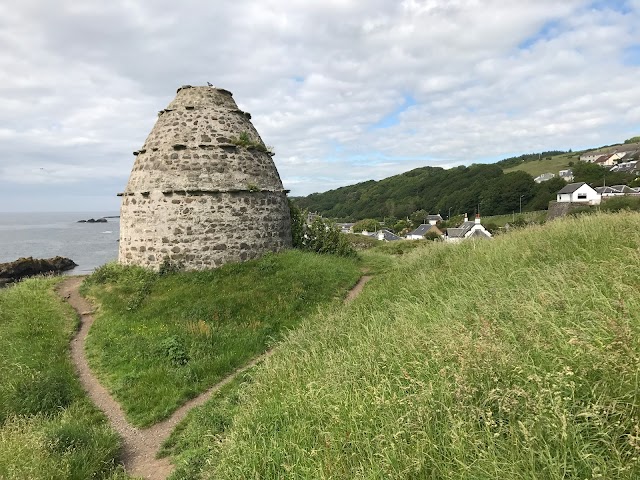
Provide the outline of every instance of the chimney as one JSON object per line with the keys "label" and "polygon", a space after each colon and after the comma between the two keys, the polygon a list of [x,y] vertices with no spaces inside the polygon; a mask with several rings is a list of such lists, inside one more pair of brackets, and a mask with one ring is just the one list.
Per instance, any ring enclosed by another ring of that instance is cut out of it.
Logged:
{"label": "chimney", "polygon": [[481,223],[480,220],[480,214],[478,213],[476,213],[475,220],[475,224],[479,224]]}
{"label": "chimney", "polygon": [[468,222],[468,215],[469,214],[465,213],[464,220],[464,222]]}

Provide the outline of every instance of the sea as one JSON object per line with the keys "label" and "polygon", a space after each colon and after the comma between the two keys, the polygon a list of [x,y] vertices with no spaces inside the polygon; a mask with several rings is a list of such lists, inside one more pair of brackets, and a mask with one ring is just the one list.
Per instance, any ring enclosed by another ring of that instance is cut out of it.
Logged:
{"label": "sea", "polygon": [[[48,258],[60,256],[72,259],[78,266],[65,273],[74,275],[90,273],[99,266],[117,259],[120,221],[119,223],[118,212],[98,212],[12,213],[0,213],[0,263],[11,262],[21,257]],[[91,219],[106,218],[108,223],[78,223],[79,220]]]}

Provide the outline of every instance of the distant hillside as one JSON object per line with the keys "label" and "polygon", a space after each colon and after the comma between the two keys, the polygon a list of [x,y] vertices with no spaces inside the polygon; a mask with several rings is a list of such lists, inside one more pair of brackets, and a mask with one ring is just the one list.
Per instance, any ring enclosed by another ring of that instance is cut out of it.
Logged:
{"label": "distant hillside", "polygon": [[551,155],[547,155],[543,153],[534,158],[510,167],[503,167],[506,173],[518,171],[523,171],[535,177],[548,172],[558,175],[559,171],[569,168],[579,161],[579,157],[582,152],[567,152]]}
{"label": "distant hillside", "polygon": [[424,167],[378,181],[370,181],[294,199],[301,208],[318,212],[325,217],[356,221],[365,218],[383,219],[387,217],[403,218],[418,210],[424,210],[430,213],[440,212],[444,216],[466,213],[473,214],[480,205],[482,215],[494,215],[510,213],[519,210],[521,198],[523,210],[546,209],[549,201],[555,197],[555,192],[565,184],[563,180],[556,179],[539,185],[535,184],[531,176],[523,172],[506,173],[496,164],[475,164],[470,166],[461,166],[446,170],[438,167]]}
{"label": "distant hillside", "polygon": [[523,171],[535,177],[548,172],[556,174],[561,170],[569,168],[580,161],[580,156],[587,153],[610,154],[615,152],[620,148],[626,148],[637,145],[640,150],[640,136],[630,138],[621,143],[603,146],[582,151],[573,152],[570,150],[566,152],[560,151],[552,151],[522,155],[517,157],[513,157],[502,160],[495,164],[501,166],[506,173],[517,171]]}
{"label": "distant hillside", "polygon": [[[475,213],[479,207],[482,215],[494,215],[509,214],[520,210],[527,211],[546,209],[549,201],[555,199],[555,193],[566,184],[563,179],[556,178],[537,185],[532,179],[547,171],[558,175],[559,170],[573,167],[576,181],[584,181],[598,187],[604,183],[627,183],[634,180],[635,176],[627,174],[612,174],[600,166],[578,161],[582,152],[554,150],[511,157],[492,164],[474,164],[470,166],[461,166],[446,170],[438,167],[423,167],[378,181],[371,180],[357,184],[293,199],[302,209],[317,212],[326,217],[349,221],[355,221],[365,218],[385,219],[406,217],[419,210],[424,210],[429,213],[441,213],[445,218],[450,214]],[[614,148],[623,144],[599,147],[596,151]],[[636,143],[638,137],[633,137],[624,143]]]}

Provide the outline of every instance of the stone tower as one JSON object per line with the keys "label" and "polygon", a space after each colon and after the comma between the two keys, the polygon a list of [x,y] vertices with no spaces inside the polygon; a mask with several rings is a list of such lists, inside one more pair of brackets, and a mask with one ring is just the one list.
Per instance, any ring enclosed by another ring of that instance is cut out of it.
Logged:
{"label": "stone tower", "polygon": [[251,122],[249,114],[239,110],[230,92],[219,88],[182,86],[178,91],[176,98],[163,110],[142,148],[134,153],[136,159],[126,188],[122,195],[119,252],[119,263],[157,268],[167,259],[173,263],[182,263],[187,270],[197,270],[217,267],[229,262],[243,261],[291,246],[290,214],[285,190],[271,156]]}

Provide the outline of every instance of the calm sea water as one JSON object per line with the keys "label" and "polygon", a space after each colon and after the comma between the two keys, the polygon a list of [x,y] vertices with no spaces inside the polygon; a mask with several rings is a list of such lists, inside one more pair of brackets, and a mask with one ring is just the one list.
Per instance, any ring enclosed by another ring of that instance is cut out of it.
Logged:
{"label": "calm sea water", "polygon": [[117,259],[119,231],[119,218],[109,218],[107,223],[77,223],[77,220],[117,215],[119,212],[63,213],[0,213],[0,263],[13,261],[21,257],[50,258],[58,255],[70,258],[79,266],[66,273],[77,274],[91,273],[96,267]]}

